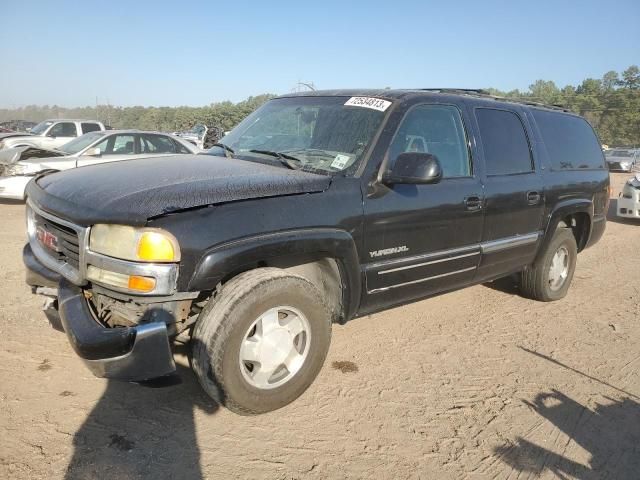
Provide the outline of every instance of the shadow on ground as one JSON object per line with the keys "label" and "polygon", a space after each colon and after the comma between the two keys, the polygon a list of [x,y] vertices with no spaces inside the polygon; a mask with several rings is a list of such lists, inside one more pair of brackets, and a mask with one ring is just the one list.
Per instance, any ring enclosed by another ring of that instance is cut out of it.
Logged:
{"label": "shadow on ground", "polygon": [[484,286],[494,290],[512,295],[520,295],[520,292],[518,284],[519,280],[518,275],[512,275],[500,278],[491,282],[483,283]]}
{"label": "shadow on ground", "polygon": [[[612,386],[617,390],[626,394],[620,401],[606,397],[606,403],[598,404],[593,410],[557,390],[538,394],[532,402],[524,401],[527,405],[570,438],[568,442],[556,445],[553,451],[519,436],[516,440],[495,449],[494,454],[507,464],[518,471],[540,477],[547,470],[560,478],[574,478],[592,480],[608,478],[623,479],[640,479],[640,404],[636,395]],[[588,452],[590,456],[587,466],[565,457],[564,452],[570,447],[571,443],[575,443]],[[522,349],[587,377],[594,378],[538,353]],[[607,382],[597,381],[610,386]]]}
{"label": "shadow on ground", "polygon": [[205,395],[191,370],[178,364],[177,374],[180,381],[140,385],[109,380],[106,390],[74,437],[74,453],[67,470],[66,479],[91,479],[170,478],[190,480],[203,479],[200,467],[200,454],[195,431],[194,414],[197,409],[213,415],[220,407]]}

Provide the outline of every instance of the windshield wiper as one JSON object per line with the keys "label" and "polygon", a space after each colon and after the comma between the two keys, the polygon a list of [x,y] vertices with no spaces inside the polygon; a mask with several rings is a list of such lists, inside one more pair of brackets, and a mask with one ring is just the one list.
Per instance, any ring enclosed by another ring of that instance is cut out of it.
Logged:
{"label": "windshield wiper", "polygon": [[212,144],[212,147],[218,147],[223,149],[227,158],[232,158],[235,153],[235,151],[230,147],[220,142],[219,142]]}
{"label": "windshield wiper", "polygon": [[[279,159],[284,165],[292,169],[298,170],[303,167],[303,162],[298,158],[288,154],[279,152],[266,150],[253,149],[248,152],[262,154],[272,156]],[[298,162],[297,164],[292,161]]]}

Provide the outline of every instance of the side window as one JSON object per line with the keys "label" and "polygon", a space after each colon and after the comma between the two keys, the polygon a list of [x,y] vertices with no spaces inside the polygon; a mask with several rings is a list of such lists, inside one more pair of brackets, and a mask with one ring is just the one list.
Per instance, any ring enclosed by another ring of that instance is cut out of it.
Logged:
{"label": "side window", "polygon": [[76,127],[75,123],[69,122],[61,122],[54,125],[49,132],[49,136],[60,137],[77,137]]}
{"label": "side window", "polygon": [[522,121],[515,113],[504,110],[477,108],[475,114],[478,122],[485,160],[487,175],[502,175],[533,172],[533,165],[529,145]]}
{"label": "side window", "polygon": [[444,178],[471,176],[470,160],[465,133],[460,114],[456,107],[448,105],[420,105],[410,110],[400,124],[389,150],[390,159],[393,163],[398,155],[405,152],[419,152],[430,153],[436,156],[442,165]]}
{"label": "side window", "polygon": [[122,155],[133,154],[135,153],[134,144],[134,135],[113,135],[94,146],[100,149],[102,155]]}
{"label": "side window", "polygon": [[553,170],[570,169],[604,169],[604,160],[600,144],[591,126],[582,118],[562,113],[532,109],[532,113],[548,153]]}
{"label": "side window", "polygon": [[95,123],[82,123],[81,125],[82,133],[84,134],[95,131],[100,131],[101,129],[99,125]]}
{"label": "side window", "polygon": [[158,135],[140,135],[140,141],[141,149],[140,153],[152,153],[156,154],[167,153],[175,153],[175,146],[173,142],[170,138]]}
{"label": "side window", "polygon": [[180,143],[174,139],[172,139],[172,140],[175,145],[175,149],[176,153],[183,154],[189,154],[192,152]]}

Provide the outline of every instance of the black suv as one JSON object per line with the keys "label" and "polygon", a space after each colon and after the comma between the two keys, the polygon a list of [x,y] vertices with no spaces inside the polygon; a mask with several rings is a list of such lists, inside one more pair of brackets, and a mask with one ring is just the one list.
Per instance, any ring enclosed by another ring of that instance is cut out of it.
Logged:
{"label": "black suv", "polygon": [[273,99],[246,118],[206,155],[180,155],[99,165],[38,177],[28,185],[28,245],[23,249],[28,281],[35,291],[48,297],[46,312],[53,326],[64,330],[76,352],[97,376],[136,381],[172,374],[175,367],[171,350],[175,340],[191,343],[191,364],[205,392],[237,413],[254,414],[281,408],[301,395],[319,373],[329,347],[332,324],[433,295],[518,273],[521,293],[536,300],[551,301],[565,297],[575,269],[577,253],[598,241],[604,232],[609,198],[609,176],[597,137],[585,119],[554,107],[512,102],[470,90],[347,90],[295,94]]}

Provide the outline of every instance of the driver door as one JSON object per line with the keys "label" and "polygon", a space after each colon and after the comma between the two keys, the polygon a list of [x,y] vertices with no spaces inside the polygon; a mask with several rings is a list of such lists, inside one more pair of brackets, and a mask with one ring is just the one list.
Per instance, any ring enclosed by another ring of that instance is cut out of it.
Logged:
{"label": "driver door", "polygon": [[136,151],[135,140],[135,135],[131,134],[118,134],[111,135],[98,144],[91,148],[100,148],[100,156],[83,155],[78,158],[78,167],[82,166],[135,158]]}
{"label": "driver door", "polygon": [[375,198],[366,198],[364,206],[365,215],[364,256],[361,260],[365,265],[366,295],[364,308],[371,311],[390,304],[397,304],[470,283],[474,277],[480,258],[480,246],[483,224],[483,191],[480,179],[474,174],[473,161],[460,109],[454,105],[422,104],[409,109],[400,124],[388,151],[391,169],[395,158],[402,152],[422,152],[437,156],[443,171],[443,179],[434,184],[393,184]]}

